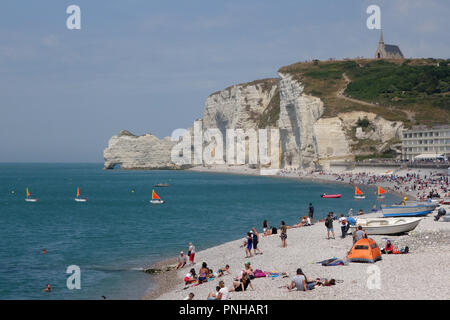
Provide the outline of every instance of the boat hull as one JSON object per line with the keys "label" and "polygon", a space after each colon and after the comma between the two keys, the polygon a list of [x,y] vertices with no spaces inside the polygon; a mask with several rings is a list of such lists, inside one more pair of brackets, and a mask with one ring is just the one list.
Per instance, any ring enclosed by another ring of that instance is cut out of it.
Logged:
{"label": "boat hull", "polygon": [[74,200],[77,202],[87,202],[88,200],[84,198],[75,198]]}
{"label": "boat hull", "polygon": [[150,203],[153,204],[163,204],[164,202],[164,200],[158,199],[154,199],[150,200]]}
{"label": "boat hull", "polygon": [[423,218],[407,217],[401,218],[379,218],[357,219],[356,225],[351,227],[352,232],[360,225],[363,227],[365,232],[370,235],[386,235],[406,233],[415,229],[422,219]]}
{"label": "boat hull", "polygon": [[435,209],[435,205],[423,205],[411,206],[395,205],[393,206],[382,206],[381,209],[382,213],[384,217],[395,217],[422,216],[426,215],[430,213]]}
{"label": "boat hull", "polygon": [[340,198],[341,196],[341,194],[336,194],[332,195],[321,195],[322,198]]}
{"label": "boat hull", "polygon": [[38,199],[28,198],[24,200],[27,202],[38,202]]}
{"label": "boat hull", "polygon": [[363,196],[354,196],[355,199],[364,199],[367,197]]}

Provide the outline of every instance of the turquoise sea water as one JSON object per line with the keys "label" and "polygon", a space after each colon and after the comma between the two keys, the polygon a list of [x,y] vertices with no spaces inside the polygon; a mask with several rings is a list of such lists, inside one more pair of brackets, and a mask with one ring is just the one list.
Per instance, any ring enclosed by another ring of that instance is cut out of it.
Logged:
{"label": "turquoise sea water", "polygon": [[[290,225],[297,223],[300,217],[306,214],[309,201],[315,206],[315,218],[322,218],[330,211],[337,213],[347,213],[348,209],[370,211],[376,200],[373,189],[366,189],[367,199],[360,201],[353,200],[353,188],[344,185],[303,182],[290,179],[191,172],[185,171],[104,171],[101,164],[0,164],[0,299],[101,299],[102,294],[109,299],[140,299],[152,285],[153,277],[140,271],[141,268],[159,260],[175,256],[181,250],[187,251],[188,242],[192,241],[198,250],[240,238],[254,225],[260,230],[264,218],[277,227],[283,219]],[[69,290],[66,285],[67,277],[66,270],[69,265],[78,265],[81,270],[81,290]],[[153,185],[159,182],[169,182],[171,187],[157,189],[158,194],[167,202],[162,205],[151,205],[149,201]],[[74,201],[77,186],[88,199],[88,203],[78,203]],[[24,202],[26,186],[30,189],[31,194],[40,200],[36,203]],[[343,194],[342,199],[320,199],[322,192]],[[388,195],[384,202],[399,201],[395,196]],[[42,292],[48,282],[53,289],[51,293]],[[41,254],[44,247],[48,253]]]}

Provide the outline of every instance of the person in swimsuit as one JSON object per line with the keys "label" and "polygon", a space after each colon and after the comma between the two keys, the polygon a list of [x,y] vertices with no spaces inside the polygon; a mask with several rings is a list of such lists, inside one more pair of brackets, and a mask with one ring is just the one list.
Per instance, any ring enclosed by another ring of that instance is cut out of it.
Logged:
{"label": "person in swimsuit", "polygon": [[199,275],[198,279],[199,283],[207,282],[207,278],[209,271],[209,269],[207,267],[207,263],[203,261],[202,266],[199,271]]}
{"label": "person in swimsuit", "polygon": [[196,273],[194,269],[192,268],[188,274],[187,273],[184,279],[186,285],[187,285],[197,280]]}
{"label": "person in swimsuit", "polygon": [[267,236],[268,234],[268,224],[267,220],[264,220],[263,225],[263,236]]}
{"label": "person in swimsuit", "polygon": [[233,284],[233,288],[229,289],[230,293],[232,291],[240,292],[238,291],[246,291],[247,287],[249,286],[253,289],[251,290],[255,290],[251,283],[250,279],[247,274],[248,273],[243,273],[242,277],[239,281],[235,281]]}
{"label": "person in swimsuit", "polygon": [[218,273],[218,277],[219,277],[223,276],[226,271],[228,273],[226,274],[231,274],[231,272],[229,270],[230,266],[228,264],[223,268],[219,268],[217,272]]}
{"label": "person in swimsuit", "polygon": [[252,235],[249,231],[246,238],[247,242],[245,251],[246,253],[246,258],[252,257],[252,252],[251,254],[253,240]]}
{"label": "person in swimsuit", "polygon": [[264,253],[257,247],[259,242],[259,234],[254,226],[252,229],[253,235],[252,233],[253,246],[255,257],[257,254],[257,250],[259,254],[260,254]]}
{"label": "person in swimsuit", "polygon": [[285,248],[286,246],[287,248],[287,241],[286,243],[287,235],[287,227],[284,221],[281,221],[281,225],[280,228],[281,232],[280,236],[282,243],[281,247]]}
{"label": "person in swimsuit", "polygon": [[51,288],[50,284],[47,284],[46,288],[42,291],[45,292],[51,292],[52,289]]}

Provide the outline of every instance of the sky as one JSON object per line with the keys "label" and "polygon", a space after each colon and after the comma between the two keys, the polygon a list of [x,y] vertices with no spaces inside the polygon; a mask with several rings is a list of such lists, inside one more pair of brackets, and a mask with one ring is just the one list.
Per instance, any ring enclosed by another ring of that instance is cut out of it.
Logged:
{"label": "sky", "polygon": [[[53,0],[40,1],[2,0],[0,7],[0,162],[102,162],[104,149],[110,137],[125,129],[137,135],[152,133],[159,137],[170,136],[174,129],[191,127],[194,120],[202,117],[204,103],[209,94],[235,84],[270,77],[277,77],[277,70],[284,65],[314,59],[372,57],[377,47],[380,31],[367,29],[367,6],[378,5],[381,9],[381,22],[385,43],[399,45],[405,57],[422,57],[449,58],[450,2],[446,0],[327,1],[273,0],[154,1],[144,0],[119,1]],[[69,30],[66,25],[68,5],[78,5],[81,10],[81,30]]]}

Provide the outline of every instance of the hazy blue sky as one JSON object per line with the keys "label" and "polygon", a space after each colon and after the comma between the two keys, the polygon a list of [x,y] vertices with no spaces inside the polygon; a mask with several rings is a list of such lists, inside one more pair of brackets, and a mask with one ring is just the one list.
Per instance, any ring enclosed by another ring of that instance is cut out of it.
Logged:
{"label": "hazy blue sky", "polygon": [[[161,137],[169,135],[173,129],[190,127],[194,119],[201,117],[205,100],[209,94],[233,84],[274,76],[281,66],[304,60],[363,56],[372,57],[377,46],[380,31],[366,29],[367,7],[372,4],[380,5],[385,42],[399,45],[406,57],[449,57],[450,4],[448,0],[330,1],[235,0],[183,1],[105,1],[35,1],[1,0],[0,12],[0,162],[28,161],[61,162],[100,161],[109,138],[124,128],[138,135],[149,132]],[[66,25],[66,7],[72,4],[81,6],[81,30],[67,30]]]}

